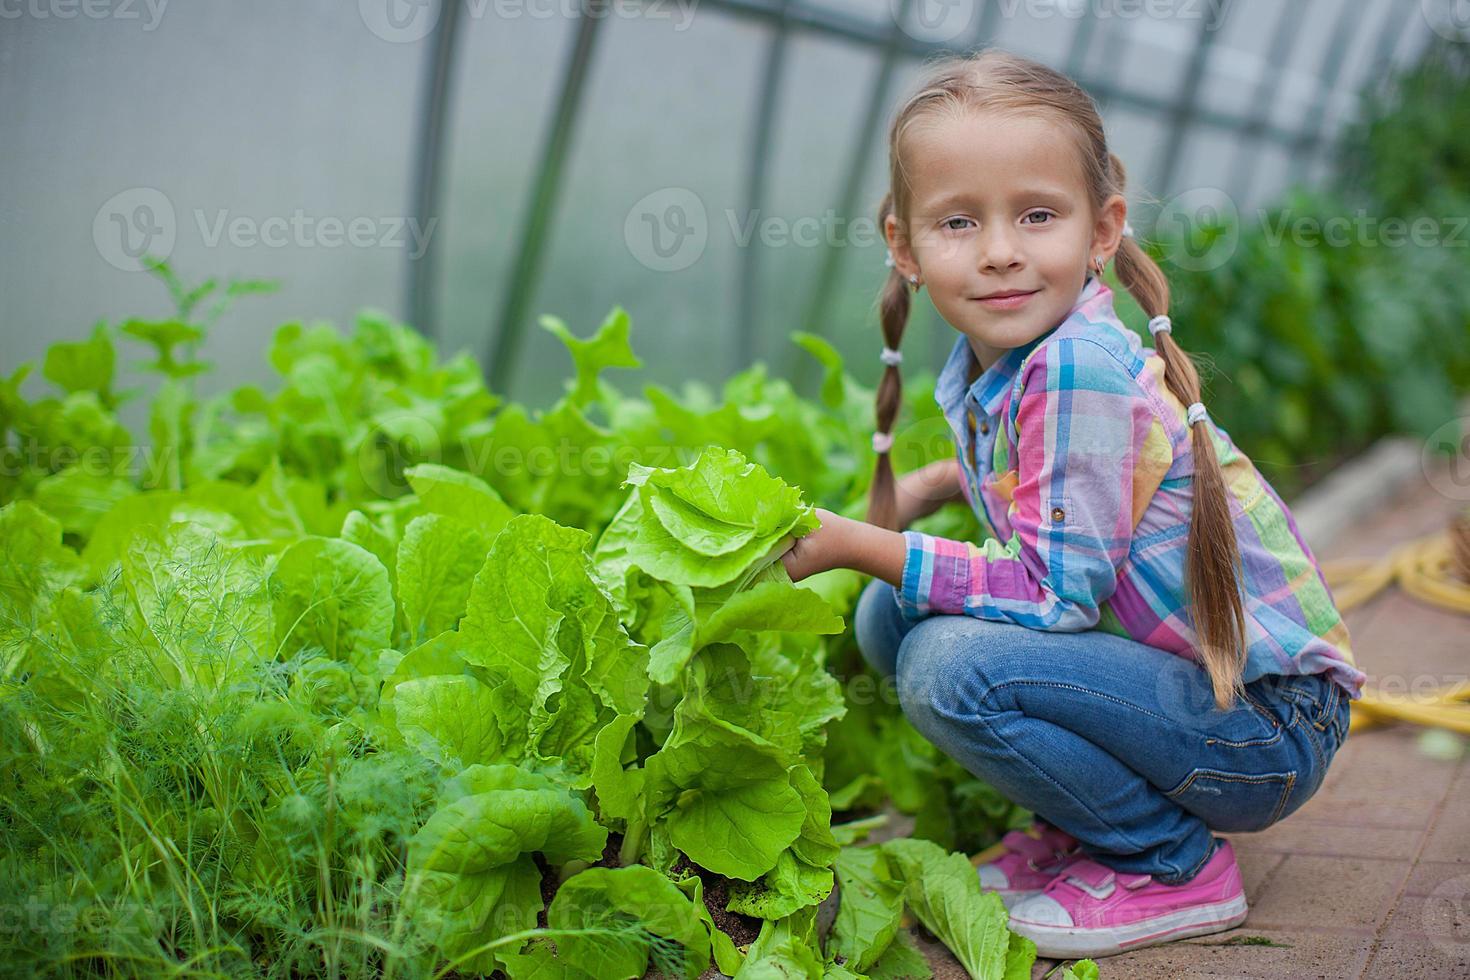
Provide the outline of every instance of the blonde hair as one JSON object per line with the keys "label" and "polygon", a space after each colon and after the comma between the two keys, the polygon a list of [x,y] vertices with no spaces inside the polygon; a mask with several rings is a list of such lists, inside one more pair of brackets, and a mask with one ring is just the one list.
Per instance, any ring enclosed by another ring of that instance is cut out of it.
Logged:
{"label": "blonde hair", "polygon": [[[879,206],[879,228],[894,215],[900,239],[906,241],[911,195],[903,139],[910,126],[927,117],[981,110],[1036,116],[1056,123],[1069,134],[1079,157],[1093,215],[1099,214],[1107,198],[1126,189],[1125,166],[1108,148],[1101,119],[1092,98],[1069,77],[1038,62],[992,47],[966,55],[947,54],[929,62],[919,87],[899,108],[889,128],[890,189]],[[1229,708],[1243,691],[1241,680],[1245,656],[1245,616],[1237,584],[1240,557],[1223,474],[1207,424],[1190,426],[1195,470],[1185,583],[1203,661],[1218,707]],[[1167,313],[1171,290],[1162,270],[1132,237],[1124,237],[1115,258],[1116,277],[1150,318]],[[1191,357],[1166,330],[1154,335],[1155,347],[1165,364],[1165,383],[1183,405],[1201,400],[1199,376]],[[910,312],[910,285],[895,266],[884,283],[878,305],[884,344],[898,350]],[[896,530],[895,478],[888,453],[878,453],[866,520],[876,525]],[[897,364],[885,366],[876,395],[877,431],[890,434],[901,403],[901,378]]]}

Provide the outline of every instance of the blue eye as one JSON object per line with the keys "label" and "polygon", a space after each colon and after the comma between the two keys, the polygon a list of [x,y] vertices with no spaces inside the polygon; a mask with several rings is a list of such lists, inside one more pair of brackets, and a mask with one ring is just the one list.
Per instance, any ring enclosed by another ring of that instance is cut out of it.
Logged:
{"label": "blue eye", "polygon": [[946,219],[941,225],[947,230],[960,230],[952,226],[950,222],[961,221],[967,221],[968,219],[960,217],[953,217],[955,218]]}
{"label": "blue eye", "polygon": [[[1049,218],[1052,217],[1050,212],[1037,210],[1029,213],[1024,218],[1029,219],[1038,215]],[[1026,223],[1035,224],[1040,224],[1046,222],[1038,222],[1027,220]]]}

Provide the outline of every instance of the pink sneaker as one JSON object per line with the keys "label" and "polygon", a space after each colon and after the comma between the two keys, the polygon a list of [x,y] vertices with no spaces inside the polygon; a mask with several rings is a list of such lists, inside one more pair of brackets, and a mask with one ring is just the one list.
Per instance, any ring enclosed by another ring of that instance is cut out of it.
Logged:
{"label": "pink sneaker", "polygon": [[1040,893],[1069,862],[1080,855],[1076,839],[1058,828],[1037,820],[1029,829],[1010,831],[997,843],[973,856],[970,862],[976,866],[982,888],[997,892],[1008,909],[1019,900]]}
{"label": "pink sneaker", "polygon": [[1116,872],[1087,857],[1077,858],[1039,894],[1019,902],[1010,911],[1010,929],[1035,941],[1039,955],[1054,958],[1100,957],[1183,938],[1221,932],[1243,923],[1247,915],[1247,903],[1233,849],[1228,841],[1218,838],[1218,846],[1197,875],[1186,883],[1170,885],[1157,882],[1149,875]]}

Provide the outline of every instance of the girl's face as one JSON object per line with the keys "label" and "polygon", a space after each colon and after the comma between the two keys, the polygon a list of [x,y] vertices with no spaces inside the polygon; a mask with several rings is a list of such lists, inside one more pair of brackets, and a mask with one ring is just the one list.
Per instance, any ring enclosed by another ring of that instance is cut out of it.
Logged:
{"label": "girl's face", "polygon": [[[884,230],[898,270],[906,278],[916,272],[943,318],[967,337],[982,367],[988,368],[1006,349],[1020,346],[1060,324],[1076,300],[1094,256],[1108,260],[1120,244],[1127,203],[1121,195],[1112,195],[1094,220],[1073,138],[1056,124],[1038,117],[969,112],[954,118],[934,117],[910,129],[906,136],[912,195],[908,242],[899,238],[896,217],[889,216]],[[995,295],[1019,294],[1009,300]]]}

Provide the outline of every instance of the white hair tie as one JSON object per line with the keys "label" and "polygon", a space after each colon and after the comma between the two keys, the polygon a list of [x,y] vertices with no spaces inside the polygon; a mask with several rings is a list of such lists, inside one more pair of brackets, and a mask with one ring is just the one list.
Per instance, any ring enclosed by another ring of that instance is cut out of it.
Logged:
{"label": "white hair tie", "polygon": [[890,268],[894,267],[895,263],[891,250],[886,250],[885,265]]}
{"label": "white hair tie", "polygon": [[1200,402],[1192,402],[1187,409],[1187,424],[1191,426],[1197,422],[1206,418],[1206,410],[1204,405]]}
{"label": "white hair tie", "polygon": [[1160,331],[1172,331],[1172,323],[1170,318],[1166,315],[1159,315],[1151,319],[1148,323],[1148,327],[1150,334],[1156,336]]}
{"label": "white hair tie", "polygon": [[1122,233],[1124,237],[1131,238],[1135,237],[1134,234],[1134,230],[1131,225],[1125,220]]}
{"label": "white hair tie", "polygon": [[874,432],[872,439],[872,445],[875,452],[881,454],[886,453],[891,449],[894,439],[892,432]]}
{"label": "white hair tie", "polygon": [[884,346],[880,354],[880,359],[885,365],[896,367],[900,365],[902,361],[902,355],[900,351]]}

